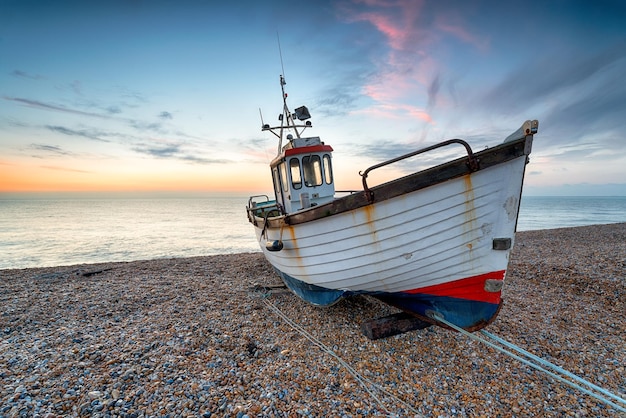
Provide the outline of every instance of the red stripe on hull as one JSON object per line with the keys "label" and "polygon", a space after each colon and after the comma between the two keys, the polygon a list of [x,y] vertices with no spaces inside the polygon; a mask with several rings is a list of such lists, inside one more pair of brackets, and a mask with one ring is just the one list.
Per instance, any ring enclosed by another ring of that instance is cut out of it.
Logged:
{"label": "red stripe on hull", "polygon": [[505,270],[479,275],[431,286],[405,291],[405,293],[414,294],[425,294],[437,296],[443,296],[469,300],[499,304],[501,300],[501,291],[493,292],[489,292],[485,290],[485,280],[504,280]]}

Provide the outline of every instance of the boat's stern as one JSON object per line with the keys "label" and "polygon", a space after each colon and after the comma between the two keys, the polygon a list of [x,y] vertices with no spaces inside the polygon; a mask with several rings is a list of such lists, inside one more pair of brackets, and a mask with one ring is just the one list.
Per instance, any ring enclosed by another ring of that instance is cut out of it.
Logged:
{"label": "boat's stern", "polygon": [[275,200],[270,200],[267,195],[255,195],[250,197],[246,208],[248,221],[254,225],[258,224],[260,220],[266,219],[273,217],[280,216],[281,211],[279,206]]}

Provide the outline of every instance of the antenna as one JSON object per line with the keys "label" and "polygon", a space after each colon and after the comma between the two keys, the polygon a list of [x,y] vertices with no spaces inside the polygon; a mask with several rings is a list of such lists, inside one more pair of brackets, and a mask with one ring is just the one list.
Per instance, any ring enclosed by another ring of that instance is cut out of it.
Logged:
{"label": "antenna", "polygon": [[283,62],[281,46],[280,41],[279,34],[277,31],[277,37],[279,53],[281,65],[283,80],[285,75],[285,74]]}

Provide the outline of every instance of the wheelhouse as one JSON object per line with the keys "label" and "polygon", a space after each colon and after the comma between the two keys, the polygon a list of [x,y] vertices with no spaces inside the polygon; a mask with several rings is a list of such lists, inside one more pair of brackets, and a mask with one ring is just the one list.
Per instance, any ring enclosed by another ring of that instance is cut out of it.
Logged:
{"label": "wheelhouse", "polygon": [[281,152],[270,164],[276,201],[280,203],[285,213],[290,213],[332,201],[335,193],[332,166],[332,147],[323,143],[319,137],[295,138],[287,135],[288,143],[282,148]]}

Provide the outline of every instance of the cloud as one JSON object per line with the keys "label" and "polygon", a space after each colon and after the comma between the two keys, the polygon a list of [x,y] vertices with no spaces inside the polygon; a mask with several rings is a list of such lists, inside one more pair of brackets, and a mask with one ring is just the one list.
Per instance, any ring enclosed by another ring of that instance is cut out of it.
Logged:
{"label": "cloud", "polygon": [[341,55],[335,56],[336,51],[322,51],[326,55],[332,54],[333,66],[320,66],[321,78],[329,82],[325,87],[321,89],[315,101],[310,103],[315,110],[315,114],[330,116],[344,116],[352,110],[358,108],[364,98],[363,86],[368,84],[372,78],[376,76],[376,68],[372,65],[368,55],[372,54],[370,45],[351,45],[350,48],[342,49]]}
{"label": "cloud", "polygon": [[1,120],[9,126],[21,128],[25,128],[30,126],[30,125],[21,121],[17,120],[13,118],[8,118],[2,117],[0,120]]}
{"label": "cloud", "polygon": [[408,34],[400,29],[395,23],[394,19],[390,16],[374,13],[359,13],[351,19],[355,21],[364,21],[371,24],[388,39],[391,48],[396,49],[403,49],[407,35]]}
{"label": "cloud", "polygon": [[[616,75],[615,77],[606,77],[600,80],[595,80],[594,84],[598,86],[592,90],[584,88],[577,89],[577,95],[573,95],[566,100],[561,100],[553,106],[551,110],[546,116],[546,120],[551,124],[562,127],[568,134],[586,135],[593,134],[600,136],[599,130],[622,131],[624,124],[624,115],[626,115],[626,88],[622,78]],[[621,132],[619,142],[625,145],[626,136]],[[626,72],[626,64],[622,70]]]}
{"label": "cloud", "polygon": [[465,43],[473,46],[478,50],[483,52],[489,50],[489,40],[472,33],[465,27],[458,23],[454,23],[448,19],[445,19],[440,15],[434,27],[443,33],[450,35],[459,40]]}
{"label": "cloud", "polygon": [[15,70],[10,73],[13,76],[21,78],[25,78],[35,80],[39,80],[45,78],[42,76],[37,74],[37,75],[30,74],[24,71],[19,70]]}
{"label": "cloud", "polygon": [[367,22],[374,26],[377,31],[384,35],[390,47],[394,50],[413,50],[416,43],[416,41],[422,43],[431,40],[430,32],[422,29],[425,25],[420,25],[419,19],[423,12],[423,1],[374,1],[367,1],[365,5],[359,3],[358,8],[350,9],[350,6],[344,6],[341,12],[345,14],[345,19],[350,22]]}
{"label": "cloud", "polygon": [[433,109],[436,104],[437,98],[440,88],[440,79],[439,75],[436,75],[430,84],[428,88],[428,103],[427,108],[429,109]]}
{"label": "cloud", "polygon": [[[42,151],[48,154],[51,154],[59,156],[70,156],[74,154],[65,150],[58,146],[43,144],[38,144],[32,143],[34,144],[30,144],[29,148],[38,151]],[[37,158],[42,158],[37,156],[33,156]]]}
{"label": "cloud", "polygon": [[46,110],[50,110],[73,114],[84,116],[94,117],[104,119],[108,119],[109,117],[105,115],[82,111],[68,108],[62,106],[51,104],[29,99],[12,97],[3,96],[3,99],[20,103],[32,107]]}
{"label": "cloud", "polygon": [[71,88],[74,92],[74,93],[78,95],[82,95],[82,83],[78,80],[76,80],[71,83]]}
{"label": "cloud", "polygon": [[363,110],[354,111],[353,114],[366,114],[373,117],[388,119],[397,119],[401,120],[406,119],[411,119],[420,120],[424,122],[430,123],[434,122],[431,116],[426,110],[419,107],[408,104],[390,104],[380,103]]}
{"label": "cloud", "polygon": [[93,140],[104,142],[110,142],[109,140],[103,139],[99,137],[103,133],[92,132],[85,130],[79,130],[79,131],[67,128],[60,126],[53,126],[47,125],[46,128],[54,132],[60,133],[66,135],[73,136],[77,136],[87,138]]}
{"label": "cloud", "polygon": [[41,168],[52,170],[69,172],[84,173],[91,173],[91,171],[75,169],[72,169],[64,167],[46,165],[42,165]]}
{"label": "cloud", "polygon": [[210,164],[225,164],[230,162],[229,160],[221,159],[213,159],[191,154],[183,150],[183,144],[170,144],[172,143],[163,145],[142,144],[133,148],[134,151],[141,154],[145,154],[160,159],[172,159],[186,162],[209,165]]}
{"label": "cloud", "polygon": [[415,147],[409,144],[397,141],[385,140],[372,143],[364,143],[353,147],[356,151],[356,155],[364,157],[373,158],[376,160],[381,162],[415,151]]}
{"label": "cloud", "polygon": [[345,116],[354,106],[360,95],[352,90],[345,88],[340,89],[333,89],[322,94],[322,99],[317,100],[316,105],[316,109],[319,114],[325,116]]}
{"label": "cloud", "polygon": [[[76,128],[60,125],[51,125],[36,126],[46,130],[67,136],[85,138],[90,140],[109,143],[114,141],[124,145],[140,143],[147,132],[155,132],[162,136],[173,135],[200,141],[204,144],[204,138],[200,138],[178,131],[172,133],[163,129],[160,121],[148,121],[118,117],[84,111],[42,101],[16,97],[4,97],[4,99],[36,108],[55,111],[84,116],[92,116],[128,125],[137,131],[134,135],[119,132],[103,130],[94,128]],[[191,154],[187,155],[180,150],[176,144],[167,147],[139,146],[136,151],[158,158],[173,158],[190,162],[205,163],[221,163],[225,161],[218,159],[208,159]],[[88,107],[102,109],[109,114],[117,114],[122,112],[119,106],[113,104],[107,108],[89,103]],[[172,119],[174,115],[167,111],[162,111],[157,115],[161,120]],[[8,120],[9,125],[25,128],[32,126],[30,125]]]}
{"label": "cloud", "polygon": [[250,151],[257,152],[261,150],[270,146],[274,149],[276,148],[275,143],[272,138],[254,138],[245,140],[239,139],[233,139],[232,141],[237,144],[237,148],[239,148]]}
{"label": "cloud", "polygon": [[[589,92],[588,88],[581,90],[576,90],[580,86],[607,76],[613,78],[607,81],[616,86],[623,85],[623,70],[625,69],[626,43],[620,42],[593,54],[582,54],[577,50],[559,54],[548,53],[529,62],[506,76],[502,82],[484,96],[484,103],[494,109],[508,109],[513,112],[528,107],[531,103],[541,101],[572,90],[579,97]],[[610,71],[616,67],[621,68],[621,71]]]}
{"label": "cloud", "polygon": [[173,156],[177,156],[180,150],[180,145],[169,145],[164,147],[150,146],[139,146],[134,148],[134,151],[152,156],[159,158],[169,158]]}
{"label": "cloud", "polygon": [[112,105],[104,109],[110,114],[120,114],[122,111],[120,107],[118,106]]}
{"label": "cloud", "polygon": [[[135,102],[141,104],[149,102],[144,95],[140,92],[136,91],[132,91],[127,88],[122,86],[118,86],[117,89],[120,90],[120,93],[123,98],[128,99],[132,102]],[[135,107],[138,105],[133,104],[128,106]]]}
{"label": "cloud", "polygon": [[626,183],[609,183],[601,184],[579,183],[573,184],[563,184],[547,186],[524,185],[524,196],[548,196],[552,197],[559,196],[595,196],[599,197],[616,196],[626,196]]}
{"label": "cloud", "polygon": [[626,137],[623,133],[624,119],[626,112],[626,85],[622,79],[626,71],[626,42],[621,41],[591,50],[582,50],[559,52],[545,50],[544,55],[538,56],[505,75],[501,82],[484,94],[466,94],[458,100],[468,100],[465,104],[471,112],[489,113],[492,118],[507,119],[515,117],[521,120],[535,118],[540,120],[539,133],[535,148],[552,161],[553,165],[584,161],[590,162],[585,171],[593,170],[593,162],[608,164],[623,157],[626,146]]}
{"label": "cloud", "polygon": [[135,120],[129,120],[128,122],[130,126],[137,130],[142,131],[150,131],[160,133],[166,133],[161,130],[162,125],[160,123],[152,122],[146,122]]}
{"label": "cloud", "polygon": [[179,157],[180,160],[189,162],[194,163],[206,165],[217,164],[224,164],[231,163],[231,161],[226,159],[213,159],[196,156],[190,155],[183,155]]}
{"label": "cloud", "polygon": [[[452,144],[439,148],[435,149],[392,163],[388,167],[396,168],[406,173],[413,173],[431,167],[448,162],[454,159],[468,156],[466,150],[460,144]],[[371,143],[363,143],[351,146],[355,151],[355,155],[380,163],[406,155],[423,149],[427,146],[417,141],[409,142],[405,142],[390,140],[383,140]]]}
{"label": "cloud", "polygon": [[[428,123],[434,123],[432,113],[440,101],[441,87],[447,85],[444,65],[438,57],[446,55],[444,42],[452,38],[479,51],[485,51],[489,45],[488,41],[472,29],[461,19],[465,15],[447,8],[429,5],[422,1],[400,0],[396,1],[368,0],[353,7],[344,3],[340,9],[344,20],[348,22],[365,22],[372,25],[376,33],[381,34],[387,50],[370,55],[371,66],[376,72],[363,81],[360,93],[370,98],[376,103],[372,111],[379,112],[383,110],[391,114],[406,113]],[[449,87],[454,94],[454,87],[452,83]]]}

